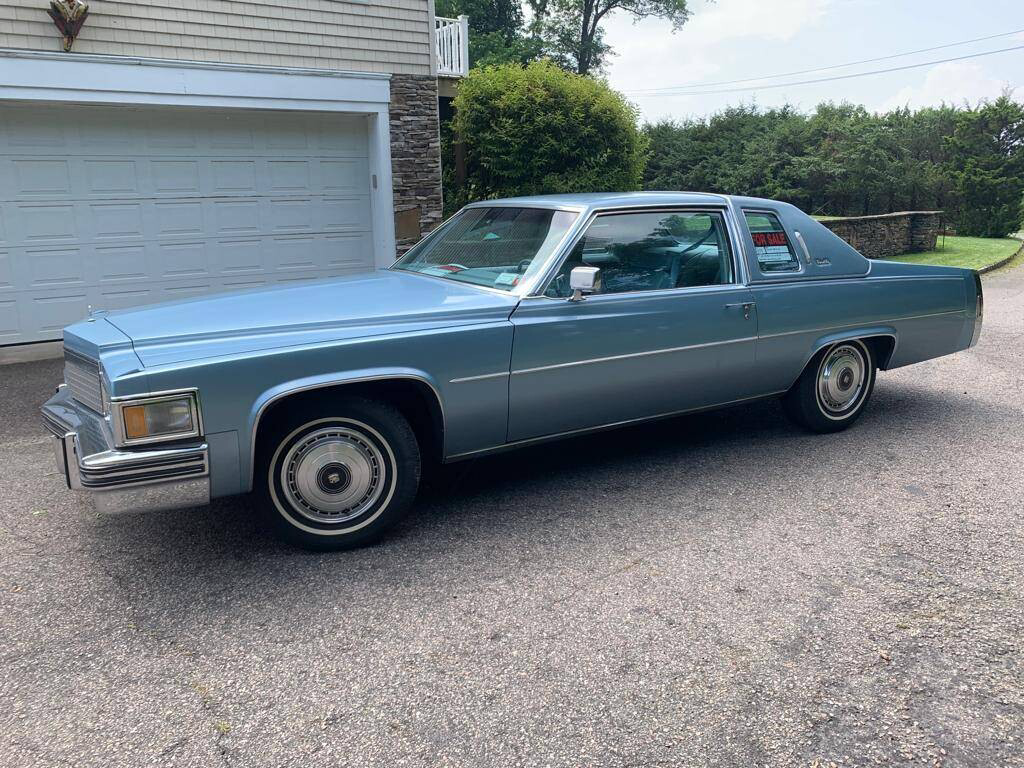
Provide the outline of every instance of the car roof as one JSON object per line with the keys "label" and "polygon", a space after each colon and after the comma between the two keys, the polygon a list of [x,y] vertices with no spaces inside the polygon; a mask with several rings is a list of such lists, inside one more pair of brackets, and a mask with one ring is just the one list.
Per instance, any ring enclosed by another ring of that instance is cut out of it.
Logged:
{"label": "car roof", "polygon": [[479,201],[467,207],[473,207],[501,205],[510,205],[528,207],[567,207],[583,209],[671,205],[698,205],[721,206],[728,202],[729,196],[711,193],[662,191],[634,192],[577,193],[528,196]]}

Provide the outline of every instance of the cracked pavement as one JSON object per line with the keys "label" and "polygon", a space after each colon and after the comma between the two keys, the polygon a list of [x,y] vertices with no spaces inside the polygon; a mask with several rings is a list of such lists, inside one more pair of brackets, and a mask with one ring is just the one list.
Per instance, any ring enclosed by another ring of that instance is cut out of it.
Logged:
{"label": "cracked pavement", "polygon": [[1024,765],[1024,470],[1024,394],[1020,366],[1024,342],[1024,266],[986,275],[986,327],[974,350],[880,375],[872,404],[853,430],[829,437],[805,435],[789,425],[774,402],[651,424],[451,466],[423,494],[412,517],[384,544],[351,553],[311,554],[270,541],[254,526],[245,499],[217,501],[208,509],[102,518],[64,488],[36,410],[61,378],[61,361],[0,366],[0,766],[639,766]]}

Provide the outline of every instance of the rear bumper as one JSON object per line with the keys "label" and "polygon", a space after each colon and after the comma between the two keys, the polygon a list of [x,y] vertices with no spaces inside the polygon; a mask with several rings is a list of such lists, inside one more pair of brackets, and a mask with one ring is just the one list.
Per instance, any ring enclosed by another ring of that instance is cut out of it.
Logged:
{"label": "rear bumper", "polygon": [[64,386],[42,408],[43,421],[53,436],[57,467],[71,490],[88,492],[99,512],[156,511],[204,505],[210,501],[209,453],[207,443],[200,441],[143,449],[122,450],[114,448],[109,426],[105,419],[73,404]]}

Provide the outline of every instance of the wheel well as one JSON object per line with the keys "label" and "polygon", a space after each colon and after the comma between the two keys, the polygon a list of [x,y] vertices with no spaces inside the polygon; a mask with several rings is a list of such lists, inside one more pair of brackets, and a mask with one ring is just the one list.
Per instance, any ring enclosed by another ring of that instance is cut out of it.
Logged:
{"label": "wheel well", "polygon": [[865,337],[861,339],[864,343],[870,345],[871,350],[874,355],[878,368],[882,370],[886,370],[895,347],[895,337],[887,335]]}
{"label": "wheel well", "polygon": [[273,402],[259,418],[253,444],[258,448],[260,438],[275,426],[285,413],[295,408],[328,407],[340,397],[351,396],[386,402],[397,408],[408,421],[416,437],[423,457],[439,461],[442,457],[444,424],[443,413],[438,397],[433,388],[425,382],[410,378],[394,378],[332,385],[287,395]]}

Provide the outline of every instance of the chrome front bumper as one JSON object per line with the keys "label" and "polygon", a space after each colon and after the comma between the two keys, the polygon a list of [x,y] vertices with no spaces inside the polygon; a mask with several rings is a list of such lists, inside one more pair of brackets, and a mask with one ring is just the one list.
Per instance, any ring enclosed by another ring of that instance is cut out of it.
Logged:
{"label": "chrome front bumper", "polygon": [[57,466],[71,490],[90,492],[97,510],[103,512],[155,511],[205,505],[211,500],[207,443],[199,441],[142,449],[116,449],[107,420],[73,402],[64,385],[42,408],[44,424],[53,435]]}

